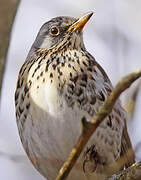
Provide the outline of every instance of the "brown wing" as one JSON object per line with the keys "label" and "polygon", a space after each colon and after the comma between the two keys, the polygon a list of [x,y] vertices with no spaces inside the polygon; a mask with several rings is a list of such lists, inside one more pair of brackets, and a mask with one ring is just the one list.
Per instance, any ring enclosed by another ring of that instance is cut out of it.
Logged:
{"label": "brown wing", "polygon": [[125,157],[124,158],[126,162],[125,167],[128,167],[132,165],[135,161],[135,156],[134,151],[132,147],[132,146],[127,130],[126,122],[125,121],[125,126],[123,130],[122,138],[121,147],[121,157]]}

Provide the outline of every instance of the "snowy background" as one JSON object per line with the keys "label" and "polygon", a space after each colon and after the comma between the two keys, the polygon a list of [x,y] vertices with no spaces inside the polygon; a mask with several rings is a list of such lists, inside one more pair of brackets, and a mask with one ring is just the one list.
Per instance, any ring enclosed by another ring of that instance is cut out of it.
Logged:
{"label": "snowy background", "polygon": [[[36,171],[27,158],[20,142],[17,130],[14,109],[14,94],[18,72],[25,59],[32,44],[41,25],[53,17],[63,15],[77,17],[89,11],[94,11],[95,13],[87,25],[84,30],[84,39],[86,47],[95,57],[97,60],[103,67],[109,76],[114,85],[118,81],[120,77],[141,67],[141,1],[139,0],[106,0],[79,0],[75,1],[71,0],[41,0],[22,0],[18,10],[12,33],[12,37],[8,57],[8,61],[4,78],[2,93],[2,100],[0,106],[0,180],[44,180],[44,178]],[[141,160],[141,147],[137,149],[138,144],[141,140],[141,120],[140,118],[141,114],[140,110],[141,104],[141,92],[138,93],[137,102],[135,113],[135,115],[129,125],[130,136],[134,146],[137,150],[137,159]],[[122,97],[126,95],[130,91],[126,91]]]}

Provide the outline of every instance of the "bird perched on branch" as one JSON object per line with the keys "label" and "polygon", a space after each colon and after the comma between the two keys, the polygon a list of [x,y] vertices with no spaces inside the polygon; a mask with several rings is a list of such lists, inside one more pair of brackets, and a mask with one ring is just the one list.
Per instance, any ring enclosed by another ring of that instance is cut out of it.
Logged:
{"label": "bird perched on branch", "polygon": [[[81,121],[90,121],[113,89],[111,82],[105,72],[90,53],[86,49],[83,40],[82,32],[83,28],[90,18],[93,13],[87,13],[87,14],[78,18],[73,18],[64,16],[53,18],[42,26],[33,44],[25,62],[22,67],[19,73],[16,92],[15,95],[15,101],[17,124],[22,144],[30,160],[38,171],[49,180],[54,180],[59,170],[66,159],[81,133]],[[104,120],[96,130],[89,141],[87,147],[84,151],[84,156],[82,155],[79,159],[69,175],[68,179],[78,180],[93,179],[94,177],[100,180],[109,175],[104,171],[104,167],[110,165],[120,158],[123,154],[127,159],[126,163],[127,167],[134,159],[134,153],[130,160],[126,154],[129,149],[133,149],[126,128],[125,113],[118,100],[109,116]]]}

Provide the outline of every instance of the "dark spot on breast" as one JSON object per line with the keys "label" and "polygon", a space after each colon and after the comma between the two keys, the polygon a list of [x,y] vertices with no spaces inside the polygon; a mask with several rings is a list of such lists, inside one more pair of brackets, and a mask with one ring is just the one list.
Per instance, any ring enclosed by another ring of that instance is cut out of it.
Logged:
{"label": "dark spot on breast", "polygon": [[48,65],[49,65],[50,59],[48,59],[46,63]]}
{"label": "dark spot on breast", "polygon": [[84,71],[81,67],[80,69],[83,74]]}
{"label": "dark spot on breast", "polygon": [[105,97],[102,91],[100,91],[100,95],[99,98],[101,101],[105,101]]}
{"label": "dark spot on breast", "polygon": [[73,90],[74,90],[74,85],[72,84],[68,84],[69,87]]}
{"label": "dark spot on breast", "polygon": [[40,65],[38,65],[35,69],[32,75],[33,78],[36,72],[40,67]]}
{"label": "dark spot on breast", "polygon": [[60,75],[60,69],[61,68],[57,67],[57,70]]}
{"label": "dark spot on breast", "polygon": [[72,79],[72,73],[70,71],[70,76]]}
{"label": "dark spot on breast", "polygon": [[17,110],[16,113],[16,117],[19,118],[19,115]]}
{"label": "dark spot on breast", "polygon": [[50,73],[50,78],[53,78],[53,73]]}
{"label": "dark spot on breast", "polygon": [[78,60],[77,58],[77,63],[80,64],[79,58]]}
{"label": "dark spot on breast", "polygon": [[27,98],[29,98],[29,91],[27,94]]}
{"label": "dark spot on breast", "polygon": [[22,77],[26,69],[26,65],[21,74]]}
{"label": "dark spot on breast", "polygon": [[105,87],[105,88],[109,95],[112,91],[109,87]]}
{"label": "dark spot on breast", "polygon": [[23,81],[23,77],[21,80],[21,82],[20,86],[22,87],[24,79]]}
{"label": "dark spot on breast", "polygon": [[76,83],[78,79],[78,75],[75,75],[74,77],[70,79],[72,82]]}
{"label": "dark spot on breast", "polygon": [[90,80],[96,81],[94,77],[91,75],[90,75],[89,79],[92,79]]}
{"label": "dark spot on breast", "polygon": [[43,72],[42,73],[41,71],[40,76],[43,76]]}
{"label": "dark spot on breast", "polygon": [[74,53],[74,57],[77,57],[77,53],[75,51]]}
{"label": "dark spot on breast", "polygon": [[15,96],[15,101],[18,99],[19,95],[19,91],[16,91]]}
{"label": "dark spot on breast", "polygon": [[18,88],[22,87],[20,85],[20,79],[18,79],[17,84],[17,88]]}
{"label": "dark spot on breast", "polygon": [[48,65],[47,64],[45,70],[47,73],[48,69]]}
{"label": "dark spot on breast", "polygon": [[61,76],[64,74],[60,71],[59,75],[60,73],[60,77]]}
{"label": "dark spot on breast", "polygon": [[40,59],[39,61],[40,56],[36,59],[39,60],[38,64],[42,64],[41,63],[45,57]]}
{"label": "dark spot on breast", "polygon": [[37,70],[37,68],[36,68],[33,73],[32,76],[33,78]]}
{"label": "dark spot on breast", "polygon": [[28,110],[30,106],[30,103],[27,103],[26,106],[27,111]]}
{"label": "dark spot on breast", "polygon": [[83,93],[83,89],[81,88],[76,88],[75,94],[77,95],[75,96],[79,96]]}
{"label": "dark spot on breast", "polygon": [[24,101],[24,97],[22,92],[21,97],[22,103]]}
{"label": "dark spot on breast", "polygon": [[72,62],[75,62],[75,60],[70,58]]}
{"label": "dark spot on breast", "polygon": [[87,70],[91,72],[92,72],[92,68],[90,67],[88,67]]}
{"label": "dark spot on breast", "polygon": [[65,63],[61,63],[61,66],[64,67],[65,65]]}
{"label": "dark spot on breast", "polygon": [[[71,36],[70,36],[67,38],[68,42],[71,38]],[[68,28],[68,27],[67,26],[67,28]]]}
{"label": "dark spot on breast", "polygon": [[111,116],[107,117],[109,118],[107,122],[107,125],[110,127],[112,127],[112,120]]}
{"label": "dark spot on breast", "polygon": [[77,99],[77,101],[80,105],[81,104],[81,100],[79,99]]}
{"label": "dark spot on breast", "polygon": [[67,58],[69,59],[67,60],[72,61],[72,58],[70,57]]}
{"label": "dark spot on breast", "polygon": [[90,103],[92,105],[94,105],[96,102],[96,97],[94,95],[92,98],[91,96]]}
{"label": "dark spot on breast", "polygon": [[95,66],[94,61],[88,60],[89,67],[90,66],[94,66],[94,64]]}
{"label": "dark spot on breast", "polygon": [[61,72],[59,67],[58,66],[57,70],[60,76],[64,74]]}
{"label": "dark spot on breast", "polygon": [[73,70],[77,72],[77,71],[74,66],[72,66]]}
{"label": "dark spot on breast", "polygon": [[95,68],[93,70],[96,75],[97,75],[97,72]]}
{"label": "dark spot on breast", "polygon": [[87,87],[87,83],[85,81],[81,81],[80,83],[80,87],[81,86],[86,88]]}
{"label": "dark spot on breast", "polygon": [[55,71],[56,68],[56,64],[53,64],[52,66]]}
{"label": "dark spot on breast", "polygon": [[81,120],[84,125],[86,122],[87,121],[85,116],[83,116]]}
{"label": "dark spot on breast", "polygon": [[37,86],[37,90],[39,87],[40,86]]}
{"label": "dark spot on breast", "polygon": [[82,75],[81,79],[86,82],[87,82],[87,74],[82,74]]}
{"label": "dark spot on breast", "polygon": [[45,82],[45,78],[43,78],[43,82]]}
{"label": "dark spot on breast", "polygon": [[74,91],[74,85],[70,83],[69,82],[67,90],[69,94],[73,95]]}
{"label": "dark spot on breast", "polygon": [[68,46],[71,46],[71,41],[69,41]]}
{"label": "dark spot on breast", "polygon": [[22,114],[24,110],[25,109],[22,109],[19,105],[19,110],[20,114]]}
{"label": "dark spot on breast", "polygon": [[29,89],[26,83],[24,90],[25,94],[29,91]]}
{"label": "dark spot on breast", "polygon": [[30,79],[28,83],[29,83],[29,87],[30,86],[32,85],[32,81]]}
{"label": "dark spot on breast", "polygon": [[82,61],[82,62],[87,68],[87,65],[85,61]]}
{"label": "dark spot on breast", "polygon": [[37,76],[37,81],[39,78],[39,76]]}
{"label": "dark spot on breast", "polygon": [[56,59],[57,65],[60,63],[59,58]]}
{"label": "dark spot on breast", "polygon": [[68,64],[68,67],[71,68],[71,64]]}
{"label": "dark spot on breast", "polygon": [[24,116],[25,120],[27,117],[27,115],[25,113]]}
{"label": "dark spot on breast", "polygon": [[65,99],[68,105],[68,107],[72,107],[73,109],[74,102],[71,96],[70,96],[66,94],[65,95]]}

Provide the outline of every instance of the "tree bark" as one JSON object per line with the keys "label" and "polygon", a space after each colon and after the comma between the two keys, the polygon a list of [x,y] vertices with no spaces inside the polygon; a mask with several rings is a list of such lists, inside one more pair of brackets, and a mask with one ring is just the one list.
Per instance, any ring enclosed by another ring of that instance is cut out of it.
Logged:
{"label": "tree bark", "polygon": [[0,0],[0,94],[1,96],[2,81],[5,67],[6,63],[6,58],[9,44],[11,32],[12,27],[13,23],[16,13],[18,5],[20,1],[21,0]]}

